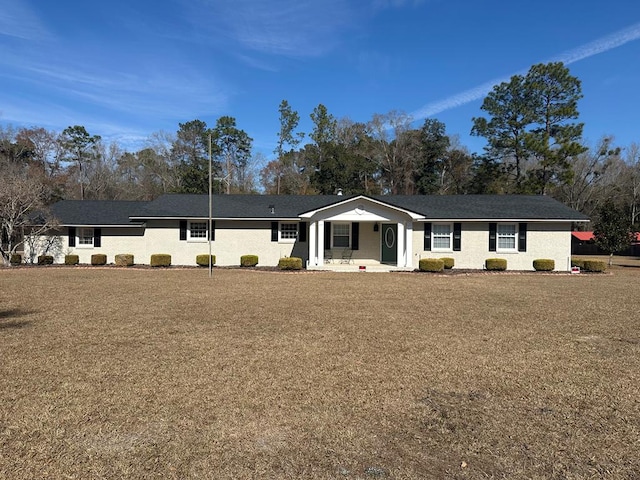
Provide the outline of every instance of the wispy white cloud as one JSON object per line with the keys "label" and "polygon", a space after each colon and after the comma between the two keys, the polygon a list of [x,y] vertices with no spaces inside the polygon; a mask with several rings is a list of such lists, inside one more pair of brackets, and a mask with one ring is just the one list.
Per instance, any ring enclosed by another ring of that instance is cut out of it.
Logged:
{"label": "wispy white cloud", "polygon": [[583,45],[574,49],[563,53],[553,58],[551,61],[561,61],[567,64],[571,64],[598,54],[603,53],[640,38],[640,23],[637,23],[627,28]]}
{"label": "wispy white cloud", "polygon": [[351,23],[354,13],[347,0],[327,0],[320,2],[313,0],[273,0],[266,2],[259,0],[199,0],[207,6],[207,13],[203,16],[201,11],[194,20],[203,28],[211,30],[213,39],[222,38],[231,39],[246,49],[266,54],[294,57],[309,57],[321,55],[332,49],[337,45],[340,36]]}
{"label": "wispy white cloud", "polygon": [[[640,22],[629,27],[600,38],[571,50],[561,53],[548,61],[561,61],[568,65],[616,48],[640,38]],[[509,76],[489,81],[470,89],[436,102],[429,103],[410,115],[416,120],[424,119],[445,111],[467,104],[485,97],[495,85],[509,80],[512,75],[521,74],[527,70],[521,70]]]}
{"label": "wispy white cloud", "polygon": [[[213,114],[224,109],[231,91],[219,83],[211,74],[205,76],[192,66],[175,62],[168,65],[158,65],[150,69],[132,69],[119,71],[90,64],[80,64],[70,59],[62,60],[53,65],[36,58],[28,58],[5,51],[0,57],[0,69],[5,71],[1,75],[26,84],[37,85],[39,89],[50,93],[48,97],[52,102],[56,100],[62,104],[67,103],[71,100],[84,102],[92,105],[94,109],[105,109],[137,116],[184,117],[205,111]],[[29,112],[16,110],[24,118],[30,116]],[[9,96],[5,102],[18,100]],[[9,116],[5,111],[5,119],[13,121]]]}
{"label": "wispy white cloud", "polygon": [[50,33],[45,28],[42,22],[29,6],[26,1],[4,0],[0,0],[0,35],[4,35],[21,39],[32,40],[44,40],[50,37]]}

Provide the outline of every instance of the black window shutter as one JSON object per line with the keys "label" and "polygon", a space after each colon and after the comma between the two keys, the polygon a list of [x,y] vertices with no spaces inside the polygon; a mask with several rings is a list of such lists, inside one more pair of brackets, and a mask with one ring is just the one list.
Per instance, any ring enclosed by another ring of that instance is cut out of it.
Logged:
{"label": "black window shutter", "polygon": [[179,239],[182,241],[186,241],[187,239],[187,221],[185,220],[181,220],[180,223],[180,235]]}
{"label": "black window shutter", "polygon": [[69,227],[68,230],[68,246],[71,247],[75,247],[76,245],[76,228],[74,227]]}
{"label": "black window shutter", "polygon": [[273,242],[277,242],[278,240],[278,222],[271,222],[271,241]]}
{"label": "black window shutter", "polygon": [[94,247],[101,247],[101,229],[99,228],[95,228],[94,231]]}
{"label": "black window shutter", "polygon": [[496,251],[497,229],[497,224],[495,223],[489,223],[489,251]]}
{"label": "black window shutter", "polygon": [[[208,230],[208,240],[211,241],[215,241],[215,233],[216,223],[215,221],[211,221],[211,227],[209,232]],[[207,222],[208,227],[209,226],[209,222]]]}
{"label": "black window shutter", "polygon": [[300,222],[298,227],[299,231],[298,236],[298,240],[301,242],[306,242],[307,240],[307,222]]}
{"label": "black window shutter", "polygon": [[325,249],[331,249],[331,222],[325,222],[324,227],[324,245]]}
{"label": "black window shutter", "polygon": [[527,244],[527,223],[520,223],[519,225],[518,236],[518,251],[522,252],[526,252]]}
{"label": "black window shutter", "polygon": [[432,224],[429,222],[425,223],[424,224],[424,245],[423,249],[426,251],[430,251],[431,249],[431,236]]}
{"label": "black window shutter", "polygon": [[461,249],[461,223],[454,223],[453,232],[453,250],[456,251],[460,251]]}
{"label": "black window shutter", "polygon": [[358,222],[354,222],[353,224],[352,222],[352,250],[359,250],[359,224]]}

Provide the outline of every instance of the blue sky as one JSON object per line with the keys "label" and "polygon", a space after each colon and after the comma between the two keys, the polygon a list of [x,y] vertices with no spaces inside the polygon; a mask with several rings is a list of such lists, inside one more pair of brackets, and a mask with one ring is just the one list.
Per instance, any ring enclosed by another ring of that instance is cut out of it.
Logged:
{"label": "blue sky", "polygon": [[540,62],[563,60],[581,81],[584,96],[579,105],[586,140],[593,144],[603,135],[615,135],[619,147],[640,141],[640,2],[633,0],[536,1],[476,0],[112,0],[105,2],[70,0],[0,0],[0,125],[39,126],[59,131],[70,125],[84,125],[89,132],[132,149],[142,148],[149,134],[160,131],[176,132],[178,123],[200,118],[212,127],[219,116],[230,115],[254,140],[254,150],[271,156],[277,139],[279,103],[284,99],[301,115],[300,131],[311,131],[310,112],[321,102],[332,115],[366,123],[375,114],[396,110],[412,114],[418,127],[427,116],[439,119],[473,151],[481,152],[485,140],[469,137],[473,116],[480,116],[482,99],[491,86]]}

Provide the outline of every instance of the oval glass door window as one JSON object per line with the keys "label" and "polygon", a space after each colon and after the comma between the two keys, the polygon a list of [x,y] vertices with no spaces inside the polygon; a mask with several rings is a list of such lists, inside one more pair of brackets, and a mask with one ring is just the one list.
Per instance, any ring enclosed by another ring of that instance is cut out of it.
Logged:
{"label": "oval glass door window", "polygon": [[387,248],[393,248],[395,244],[395,234],[393,229],[391,228],[387,228],[385,234],[385,244]]}

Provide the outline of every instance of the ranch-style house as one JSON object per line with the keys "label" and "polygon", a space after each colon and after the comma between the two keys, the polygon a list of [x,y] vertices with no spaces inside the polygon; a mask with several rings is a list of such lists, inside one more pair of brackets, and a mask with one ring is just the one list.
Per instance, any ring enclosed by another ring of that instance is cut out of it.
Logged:
{"label": "ranch-style house", "polygon": [[241,255],[257,254],[261,266],[275,266],[282,257],[300,257],[307,269],[336,269],[351,265],[388,266],[400,270],[416,270],[420,258],[454,258],[455,268],[482,269],[487,258],[507,258],[508,270],[532,270],[533,260],[542,258],[555,260],[556,270],[570,270],[572,223],[589,221],[587,217],[546,196],[504,195],[384,196],[348,195],[213,195],[211,217],[209,217],[209,195],[166,194],[151,201],[60,201],[50,208],[60,224],[58,231],[61,246],[55,254],[55,263],[63,263],[65,254],[78,254],[81,263],[90,263],[92,254],[103,253],[111,264],[117,254],[134,254],[135,264],[149,264],[151,254],[171,254],[172,265],[196,265],[196,255],[209,253],[209,241],[218,266],[239,265]]}

